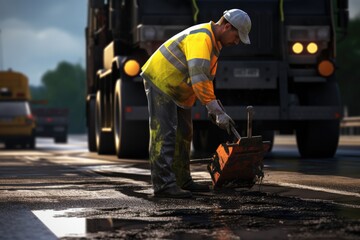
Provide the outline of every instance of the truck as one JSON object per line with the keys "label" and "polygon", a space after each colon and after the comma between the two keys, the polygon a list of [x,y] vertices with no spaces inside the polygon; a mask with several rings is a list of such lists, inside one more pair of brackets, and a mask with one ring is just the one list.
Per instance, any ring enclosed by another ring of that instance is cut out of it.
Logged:
{"label": "truck", "polygon": [[4,144],[6,148],[11,149],[19,146],[23,148],[27,147],[34,149],[36,144],[35,133],[36,124],[30,108],[29,102],[31,99],[28,77],[22,73],[10,70],[6,71],[0,71],[0,142]]}
{"label": "truck", "polygon": [[62,108],[40,107],[36,106],[36,104],[33,104],[32,111],[34,116],[36,120],[36,137],[47,137],[54,138],[54,143],[67,143],[68,133],[68,114],[69,112],[67,108]]}
{"label": "truck", "polygon": [[[253,120],[254,134],[261,134],[264,140],[273,141],[275,132],[296,134],[297,145],[300,155],[305,158],[314,157],[326,158],[333,157],[337,149],[339,137],[339,127],[343,112],[336,73],[336,43],[345,36],[348,20],[348,0],[304,0],[300,1],[286,0],[150,0],[89,0],[86,33],[86,51],[87,91],[86,108],[89,150],[101,154],[116,154],[119,158],[128,157],[141,157],[147,154],[149,138],[147,102],[141,77],[139,76],[140,68],[157,48],[165,41],[182,30],[195,24],[218,20],[225,10],[239,8],[248,13],[252,22],[252,28],[250,32],[251,45],[239,45],[222,49],[218,63],[217,72],[214,82],[215,94],[226,110],[236,123],[240,133],[244,134],[246,119],[246,106],[252,105],[256,111]],[[193,121],[193,146],[195,150],[215,151],[217,146],[229,138],[228,134],[211,123],[208,119],[206,108],[197,102],[192,109]]]}

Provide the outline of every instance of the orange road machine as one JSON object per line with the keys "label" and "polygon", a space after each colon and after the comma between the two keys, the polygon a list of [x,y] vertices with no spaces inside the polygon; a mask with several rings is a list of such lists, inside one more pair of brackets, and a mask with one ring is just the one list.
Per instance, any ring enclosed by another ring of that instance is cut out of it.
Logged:
{"label": "orange road machine", "polygon": [[241,188],[239,187],[251,188],[258,181],[264,177],[263,170],[263,162],[264,154],[270,149],[270,142],[262,141],[262,136],[252,136],[252,119],[254,111],[252,106],[247,106],[247,137],[241,137],[234,127],[231,129],[237,140],[236,142],[230,143],[229,142],[220,144],[207,167],[212,179],[214,189],[225,188]]}

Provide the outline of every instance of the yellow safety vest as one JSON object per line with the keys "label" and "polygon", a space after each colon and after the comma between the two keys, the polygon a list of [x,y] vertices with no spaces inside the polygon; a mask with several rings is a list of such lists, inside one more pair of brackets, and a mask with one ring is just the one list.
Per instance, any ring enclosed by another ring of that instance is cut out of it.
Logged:
{"label": "yellow safety vest", "polygon": [[194,105],[197,97],[203,105],[215,99],[213,83],[216,71],[219,54],[222,46],[219,42],[216,42],[212,27],[213,22],[199,24],[184,30],[165,42],[162,46],[159,47],[143,66],[141,76],[151,84],[174,100],[177,105],[181,107],[188,108]]}

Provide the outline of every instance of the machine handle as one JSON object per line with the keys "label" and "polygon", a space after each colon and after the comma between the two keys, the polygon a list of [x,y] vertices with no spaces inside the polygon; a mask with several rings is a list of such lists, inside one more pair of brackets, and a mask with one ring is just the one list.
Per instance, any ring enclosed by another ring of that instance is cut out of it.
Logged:
{"label": "machine handle", "polygon": [[251,106],[247,106],[247,109],[246,107],[248,117],[247,122],[248,120],[247,125],[247,137],[250,138],[252,137],[252,122],[254,111],[253,107]]}
{"label": "machine handle", "polygon": [[241,136],[240,135],[232,124],[231,125],[231,130],[234,135],[238,140],[239,142],[241,140]]}

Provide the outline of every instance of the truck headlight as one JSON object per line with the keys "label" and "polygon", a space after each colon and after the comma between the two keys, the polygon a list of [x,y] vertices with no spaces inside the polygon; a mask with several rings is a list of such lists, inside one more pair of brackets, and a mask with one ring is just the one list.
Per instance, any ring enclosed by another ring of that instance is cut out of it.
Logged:
{"label": "truck headlight", "polygon": [[299,54],[303,52],[304,47],[303,47],[302,43],[298,42],[294,43],[292,46],[292,50],[295,54]]}
{"label": "truck headlight", "polygon": [[311,54],[315,54],[318,50],[318,45],[316,43],[312,42],[310,42],[307,46],[307,51]]}

